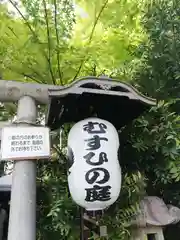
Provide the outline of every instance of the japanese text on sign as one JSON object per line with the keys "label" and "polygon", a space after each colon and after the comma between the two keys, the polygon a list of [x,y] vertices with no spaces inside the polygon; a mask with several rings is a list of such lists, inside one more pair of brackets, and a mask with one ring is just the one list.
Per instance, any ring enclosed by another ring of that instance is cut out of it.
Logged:
{"label": "japanese text on sign", "polygon": [[2,159],[11,159],[26,158],[30,158],[30,159],[38,157],[49,157],[50,155],[49,133],[49,129],[48,128],[36,127],[11,127],[7,128],[7,127],[3,129],[2,134],[2,141],[1,145],[2,149]]}
{"label": "japanese text on sign", "polygon": [[17,151],[35,151],[42,150],[43,143],[42,136],[43,135],[12,135],[12,137],[9,137],[9,139],[11,142],[11,150],[12,152]]}

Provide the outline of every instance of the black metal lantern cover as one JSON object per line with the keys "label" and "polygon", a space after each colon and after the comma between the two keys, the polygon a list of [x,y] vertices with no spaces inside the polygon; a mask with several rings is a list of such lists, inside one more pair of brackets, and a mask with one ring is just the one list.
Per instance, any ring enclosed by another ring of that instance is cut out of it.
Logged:
{"label": "black metal lantern cover", "polygon": [[118,129],[119,129],[140,115],[146,110],[152,106],[156,105],[156,101],[153,99],[144,96],[135,89],[135,88],[128,84],[110,78],[102,77],[86,77],[78,80],[69,85],[64,86],[59,90],[49,90],[50,103],[48,111],[48,115],[46,123],[52,130],[58,129],[62,124],[69,122],[77,122],[83,119],[90,117],[95,116],[99,118],[104,119],[110,122]]}

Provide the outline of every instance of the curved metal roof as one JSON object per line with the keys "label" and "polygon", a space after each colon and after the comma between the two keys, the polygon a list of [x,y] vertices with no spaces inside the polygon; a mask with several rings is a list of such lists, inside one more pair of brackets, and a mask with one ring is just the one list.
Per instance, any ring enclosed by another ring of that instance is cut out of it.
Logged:
{"label": "curved metal roof", "polygon": [[129,122],[141,115],[144,111],[152,106],[156,105],[156,100],[143,95],[130,85],[124,82],[121,82],[116,79],[113,79],[105,77],[85,77],[80,79],[79,79],[72,83],[58,89],[49,89],[48,91],[50,99],[50,103],[48,111],[48,115],[46,123],[52,130],[59,128],[63,124],[67,122],[76,122],[83,119],[88,117],[95,116],[102,118],[111,122],[115,127],[119,128],[125,125]]}

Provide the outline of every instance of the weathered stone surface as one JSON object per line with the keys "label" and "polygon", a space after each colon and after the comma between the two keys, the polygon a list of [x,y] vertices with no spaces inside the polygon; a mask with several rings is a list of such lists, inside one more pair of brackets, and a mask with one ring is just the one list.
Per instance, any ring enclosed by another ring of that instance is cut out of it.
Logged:
{"label": "weathered stone surface", "polygon": [[144,227],[148,225],[159,226],[165,226],[171,224],[175,224],[180,221],[180,209],[174,206],[170,205],[166,205],[163,200],[155,196],[148,196],[143,199],[140,204],[140,212],[137,216],[132,222],[132,225],[137,225],[141,227]]}

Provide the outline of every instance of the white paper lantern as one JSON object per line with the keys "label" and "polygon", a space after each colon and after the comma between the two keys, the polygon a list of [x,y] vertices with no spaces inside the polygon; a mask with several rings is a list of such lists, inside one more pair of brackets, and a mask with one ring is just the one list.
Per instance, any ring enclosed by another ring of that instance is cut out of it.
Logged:
{"label": "white paper lantern", "polygon": [[121,185],[121,170],[118,159],[119,140],[117,131],[113,125],[107,121],[97,118],[89,118],[76,123],[70,130],[68,138],[68,156],[70,165],[68,179],[69,190],[74,201],[80,206],[89,211],[103,210],[115,202],[119,196]]}

